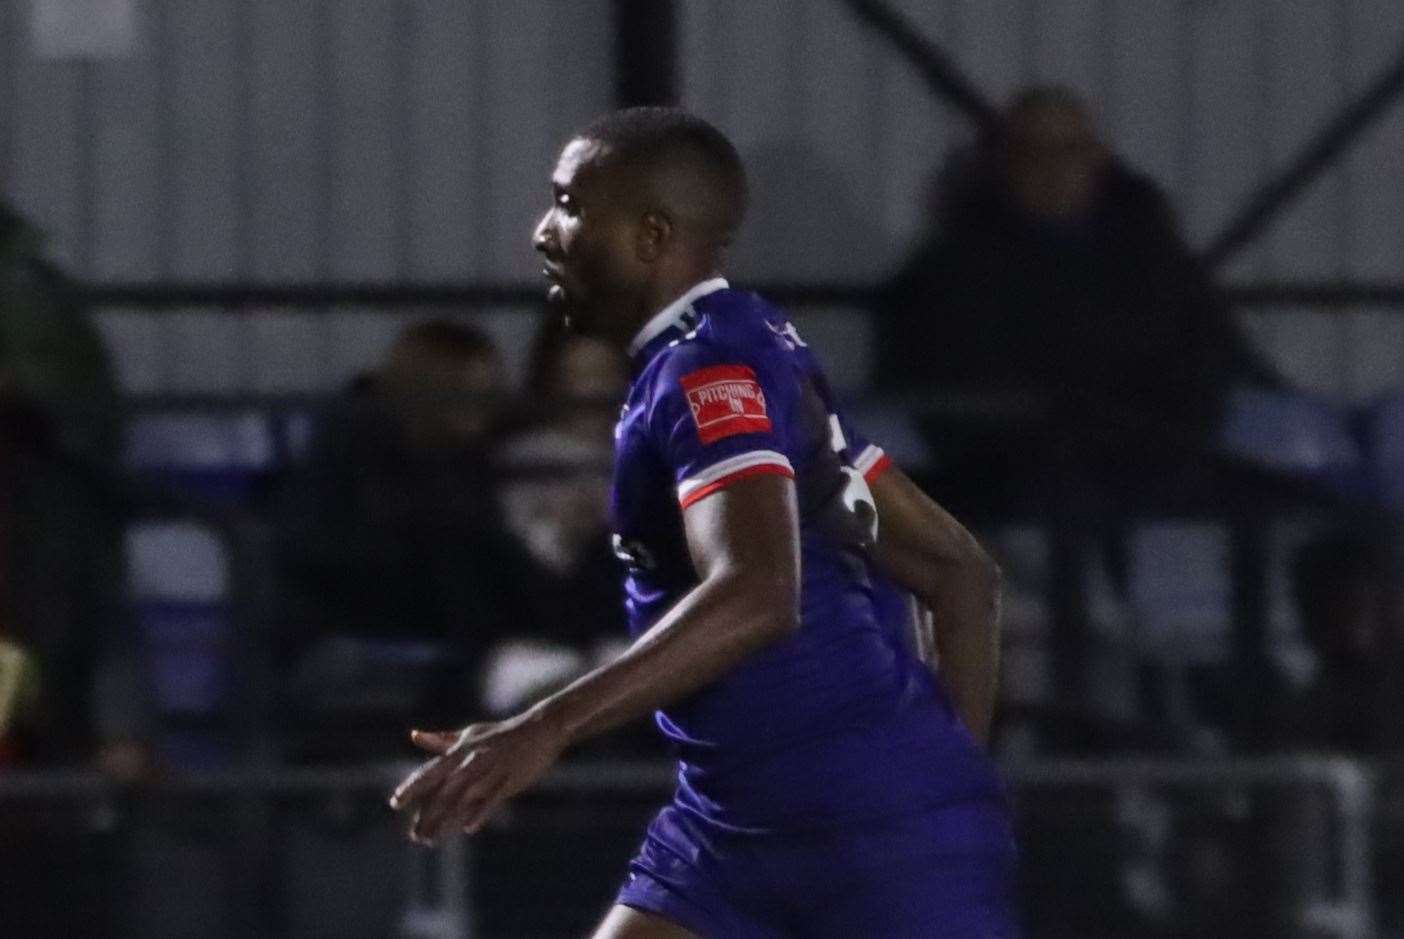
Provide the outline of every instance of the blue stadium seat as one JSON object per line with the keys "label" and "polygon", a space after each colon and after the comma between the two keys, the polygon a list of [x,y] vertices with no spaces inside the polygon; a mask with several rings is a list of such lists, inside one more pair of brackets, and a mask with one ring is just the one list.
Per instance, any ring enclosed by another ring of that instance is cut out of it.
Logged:
{"label": "blue stadium seat", "polygon": [[1369,446],[1370,476],[1374,491],[1383,503],[1395,509],[1404,509],[1404,391],[1385,396],[1370,409],[1366,418],[1366,434]]}
{"label": "blue stadium seat", "polygon": [[250,496],[276,467],[279,452],[277,426],[266,414],[252,411],[235,414],[167,413],[147,414],[134,419],[129,429],[126,456],[127,466],[140,474],[177,487],[190,494],[221,499],[238,499]]}
{"label": "blue stadium seat", "polygon": [[1367,469],[1361,446],[1354,432],[1348,407],[1323,397],[1300,392],[1283,392],[1252,388],[1238,388],[1232,393],[1220,438],[1221,451],[1260,468],[1318,483],[1341,496],[1363,496],[1368,490]]}
{"label": "blue stadium seat", "polygon": [[1233,605],[1231,533],[1223,522],[1191,519],[1156,519],[1139,522],[1128,538],[1127,594],[1139,632],[1137,644],[1142,655],[1183,664],[1210,664],[1227,652]]}
{"label": "blue stadium seat", "polygon": [[230,707],[234,683],[233,624],[228,602],[229,560],[225,546],[211,530],[192,522],[141,522],[128,529],[129,596],[141,632],[154,685],[154,699],[162,725],[162,748],[167,759],[179,767],[198,768],[221,762],[227,755],[227,746],[218,730]]}

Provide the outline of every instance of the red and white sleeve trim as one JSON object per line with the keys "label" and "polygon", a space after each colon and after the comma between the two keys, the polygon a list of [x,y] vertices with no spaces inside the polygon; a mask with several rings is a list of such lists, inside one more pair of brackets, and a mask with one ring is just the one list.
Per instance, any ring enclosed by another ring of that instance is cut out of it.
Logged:
{"label": "red and white sleeve trim", "polygon": [[784,455],[776,451],[760,450],[741,454],[721,461],[682,481],[676,488],[680,506],[684,508],[742,479],[757,475],[779,475],[794,478],[793,466]]}
{"label": "red and white sleeve trim", "polygon": [[854,467],[864,478],[870,484],[892,465],[892,460],[881,448],[870,443],[855,459]]}

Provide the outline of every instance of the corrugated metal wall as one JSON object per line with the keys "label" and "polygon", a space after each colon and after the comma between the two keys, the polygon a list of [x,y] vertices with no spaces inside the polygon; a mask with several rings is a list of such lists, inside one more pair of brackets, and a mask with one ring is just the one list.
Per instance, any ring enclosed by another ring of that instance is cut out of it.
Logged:
{"label": "corrugated metal wall", "polygon": [[524,233],[544,203],[545,177],[563,136],[610,103],[612,35],[607,1],[494,3],[487,0],[142,0],[143,46],[128,58],[85,60],[40,60],[30,53],[27,2],[0,4],[8,146],[3,173],[6,193],[43,222],[74,269],[97,279],[261,280],[482,277],[502,279],[529,275],[536,269]]}
{"label": "corrugated metal wall", "polygon": [[[1167,186],[1194,244],[1206,244],[1254,188],[1282,166],[1308,137],[1390,62],[1404,39],[1404,5],[1393,0],[902,0],[894,4],[950,52],[975,83],[998,102],[1024,84],[1053,82],[1070,85],[1092,101],[1106,135],[1122,155]],[[921,225],[923,194],[946,151],[969,138],[965,121],[934,100],[900,57],[836,2],[691,0],[684,4],[684,84],[687,103],[733,130],[760,180],[759,213],[738,256],[746,270],[775,277],[865,280],[895,264]],[[1266,237],[1239,255],[1225,273],[1236,281],[1404,278],[1404,200],[1399,154],[1404,152],[1404,105],[1402,101],[1356,150],[1275,223]],[[1366,309],[1338,319],[1305,310],[1250,318],[1251,327],[1293,377],[1308,386],[1361,398],[1404,378],[1404,317]]]}
{"label": "corrugated metal wall", "polygon": [[[7,196],[45,228],[58,257],[76,273],[102,281],[227,281],[532,279],[539,268],[528,243],[533,219],[549,204],[548,173],[569,131],[611,105],[613,44],[608,0],[498,3],[491,0],[140,0],[142,42],[132,55],[114,59],[38,59],[31,48],[29,3],[7,0],[0,4],[0,178]],[[324,388],[367,364],[397,326],[386,317],[350,310],[332,320],[273,310],[235,319],[197,313],[159,317],[123,310],[103,315],[129,387],[142,391],[285,391]],[[513,338],[532,324],[506,312],[491,324]]]}
{"label": "corrugated metal wall", "polygon": [[[97,280],[531,279],[536,268],[525,235],[544,202],[544,179],[562,137],[610,103],[612,42],[608,0],[140,0],[144,41],[136,54],[113,60],[42,60],[31,53],[28,2],[0,2],[0,179],[8,196],[47,229],[61,260]],[[1203,244],[1263,179],[1390,59],[1404,36],[1404,4],[1391,0],[901,0],[900,7],[949,49],[978,84],[997,99],[1029,81],[1063,81],[1087,93],[1117,149],[1169,187],[1193,241]],[[894,265],[920,225],[923,193],[943,154],[966,134],[963,122],[929,96],[907,65],[832,0],[683,0],[681,46],[685,100],[735,133],[758,179],[758,206],[737,261],[740,274],[770,278],[869,281]],[[390,319],[352,310],[330,322],[278,311],[218,322],[199,314],[165,319],[119,310],[104,316],[130,386],[139,390],[295,390],[325,387],[361,365],[396,327]],[[1404,192],[1396,165],[1404,146],[1403,105],[1227,270],[1234,280],[1404,277]],[[1404,317],[1367,309],[1333,319],[1304,310],[1249,320],[1294,378],[1309,386],[1360,398],[1404,378]],[[815,315],[838,339],[854,333],[846,317]],[[505,313],[494,327],[516,336]],[[846,377],[862,374],[859,355]]]}

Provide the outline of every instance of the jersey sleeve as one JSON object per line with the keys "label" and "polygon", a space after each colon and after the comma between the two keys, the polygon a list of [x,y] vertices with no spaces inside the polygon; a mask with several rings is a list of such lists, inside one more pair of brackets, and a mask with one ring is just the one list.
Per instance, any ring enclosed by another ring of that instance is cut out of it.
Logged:
{"label": "jersey sleeve", "polygon": [[679,505],[687,507],[743,479],[765,474],[795,477],[787,451],[785,429],[793,393],[776,374],[779,370],[767,364],[761,356],[741,354],[702,343],[688,343],[670,351],[655,376],[650,402],[649,431],[660,454],[673,473]]}
{"label": "jersey sleeve", "polygon": [[879,446],[871,441],[854,426],[843,411],[836,406],[830,420],[835,449],[847,454],[853,468],[859,472],[868,483],[872,483],[893,465],[891,457]]}
{"label": "jersey sleeve", "polygon": [[830,412],[830,430],[832,447],[837,452],[846,456],[851,466],[860,473],[867,482],[871,483],[893,465],[891,458],[882,448],[874,443],[855,426],[835,399],[835,395],[815,356],[805,347],[803,357],[805,367]]}

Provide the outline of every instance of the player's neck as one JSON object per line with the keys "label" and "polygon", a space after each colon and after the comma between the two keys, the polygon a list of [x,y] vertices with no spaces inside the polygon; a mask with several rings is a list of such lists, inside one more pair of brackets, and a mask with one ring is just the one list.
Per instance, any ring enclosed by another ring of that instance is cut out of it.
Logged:
{"label": "player's neck", "polygon": [[688,275],[658,281],[642,295],[632,317],[628,334],[622,337],[623,342],[621,348],[627,349],[639,333],[652,320],[699,284],[712,278],[723,276],[720,271],[713,269],[703,272],[694,272]]}
{"label": "player's neck", "polygon": [[723,275],[719,258],[695,256],[684,258],[670,258],[654,269],[650,278],[645,282],[639,284],[631,296],[620,296],[614,306],[615,311],[628,310],[628,315],[616,315],[610,324],[610,334],[598,336],[626,352],[640,331],[655,317],[697,285],[709,279]]}
{"label": "player's neck", "polygon": [[645,323],[699,284],[713,278],[725,276],[718,267],[697,265],[680,272],[676,275],[659,280],[648,294],[644,312],[637,326],[642,327]]}

